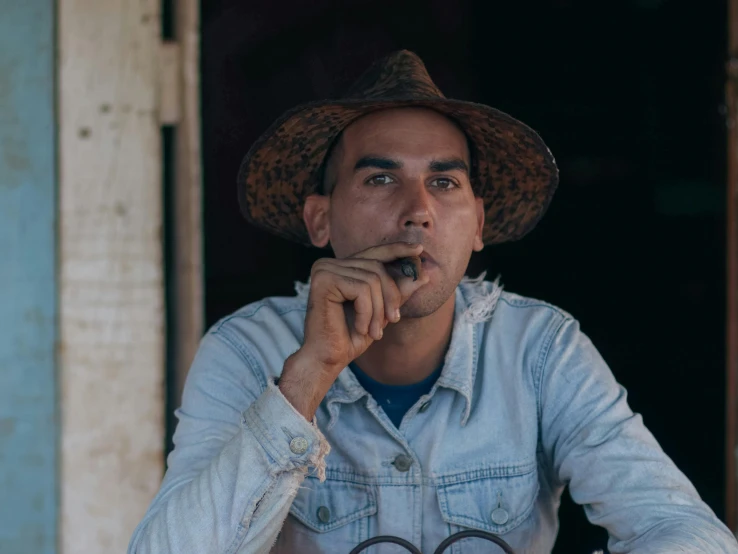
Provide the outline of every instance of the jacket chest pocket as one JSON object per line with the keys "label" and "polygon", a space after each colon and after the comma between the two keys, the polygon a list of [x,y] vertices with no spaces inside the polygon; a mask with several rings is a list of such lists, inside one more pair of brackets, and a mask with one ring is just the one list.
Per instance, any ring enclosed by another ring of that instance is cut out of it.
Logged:
{"label": "jacket chest pocket", "polygon": [[365,485],[329,479],[322,483],[312,478],[306,478],[295,498],[290,509],[291,518],[286,521],[275,547],[275,552],[348,552],[360,542],[369,538],[370,528],[370,517],[377,513],[376,492],[373,487]]}
{"label": "jacket chest pocket", "polygon": [[498,535],[509,533],[521,525],[531,515],[539,492],[538,476],[535,464],[505,471],[505,475],[479,476],[479,472],[475,472],[470,476],[454,476],[445,478],[445,482],[437,488],[438,498],[443,519],[448,523],[482,530]]}

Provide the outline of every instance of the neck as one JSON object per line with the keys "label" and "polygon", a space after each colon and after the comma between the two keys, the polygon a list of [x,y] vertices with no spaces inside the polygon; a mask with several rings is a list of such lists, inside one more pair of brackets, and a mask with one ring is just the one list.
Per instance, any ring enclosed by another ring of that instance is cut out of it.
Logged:
{"label": "neck", "polygon": [[455,293],[434,313],[426,317],[404,319],[396,324],[391,324],[386,327],[382,339],[373,343],[355,362],[368,376],[381,383],[393,385],[402,385],[416,383],[427,377],[440,366],[450,341],[453,327],[455,302]]}

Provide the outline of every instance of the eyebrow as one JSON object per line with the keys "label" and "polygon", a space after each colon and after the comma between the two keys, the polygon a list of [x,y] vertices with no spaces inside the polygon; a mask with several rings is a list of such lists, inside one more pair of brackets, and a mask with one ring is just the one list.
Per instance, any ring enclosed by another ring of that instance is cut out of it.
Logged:
{"label": "eyebrow", "polygon": [[450,158],[452,159],[435,160],[430,163],[429,166],[430,171],[435,172],[446,172],[455,170],[459,170],[469,174],[469,168],[466,162],[460,158]]}
{"label": "eyebrow", "polygon": [[[404,166],[400,161],[378,156],[364,156],[357,161],[354,167],[355,172],[365,168],[371,168],[387,170],[393,170],[400,169]],[[430,172],[446,172],[455,170],[459,170],[469,174],[469,168],[467,163],[461,158],[452,158],[448,159],[434,160],[430,162],[429,166]]]}
{"label": "eyebrow", "polygon": [[402,163],[393,159],[376,156],[364,156],[357,161],[354,167],[355,172],[361,169],[368,168],[373,168],[387,170],[394,170],[402,168]]}

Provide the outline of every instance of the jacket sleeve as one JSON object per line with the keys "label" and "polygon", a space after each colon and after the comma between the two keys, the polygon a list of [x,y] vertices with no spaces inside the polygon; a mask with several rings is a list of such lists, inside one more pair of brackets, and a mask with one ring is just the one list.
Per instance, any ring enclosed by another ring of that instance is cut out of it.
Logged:
{"label": "jacket sleeve", "polygon": [[296,411],[271,381],[265,387],[243,351],[244,345],[237,344],[227,335],[211,331],[203,340],[187,378],[181,407],[176,413],[179,420],[174,437],[174,449],[168,459],[168,469],[160,489],[144,518],[133,533],[128,554],[216,554],[268,552],[277,537],[297,491],[309,468],[324,468],[324,458],[330,448],[319,430]]}
{"label": "jacket sleeve", "polygon": [[732,534],[701,499],[693,485],[664,452],[644,424],[640,415],[634,414],[628,406],[625,389],[617,383],[608,367],[589,339],[580,331],[578,322],[566,317],[552,327],[539,359],[537,371],[542,442],[555,480],[569,485],[572,498],[583,507],[590,522],[606,528],[610,537],[608,547],[611,553],[653,554],[681,552],[702,553],[738,553],[738,544]]}

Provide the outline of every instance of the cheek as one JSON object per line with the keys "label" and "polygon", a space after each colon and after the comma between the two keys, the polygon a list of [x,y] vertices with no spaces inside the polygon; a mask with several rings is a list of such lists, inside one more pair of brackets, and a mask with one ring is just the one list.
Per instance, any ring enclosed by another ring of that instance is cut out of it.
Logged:
{"label": "cheek", "polygon": [[443,251],[438,253],[443,257],[445,267],[444,272],[449,279],[455,279],[462,276],[465,272],[474,249],[477,230],[475,213],[470,211],[457,218],[449,218],[448,224],[440,225],[437,231],[437,247]]}
{"label": "cheek", "polygon": [[331,245],[337,257],[344,257],[365,249],[378,243],[383,235],[383,228],[388,222],[388,218],[378,214],[367,205],[356,202],[350,209],[331,210],[330,239]]}
{"label": "cheek", "polygon": [[441,214],[441,218],[438,226],[447,244],[454,244],[459,249],[464,249],[473,247],[478,228],[477,215],[475,207],[466,204],[453,210],[449,210],[446,214]]}

